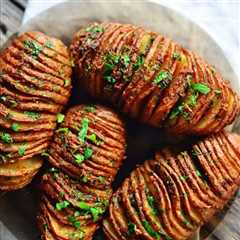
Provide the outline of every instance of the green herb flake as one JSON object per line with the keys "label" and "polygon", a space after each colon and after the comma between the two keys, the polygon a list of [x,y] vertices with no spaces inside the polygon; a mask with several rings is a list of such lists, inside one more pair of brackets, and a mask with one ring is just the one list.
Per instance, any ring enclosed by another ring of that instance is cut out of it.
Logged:
{"label": "green herb flake", "polygon": [[60,128],[55,131],[58,133],[68,133],[69,131],[69,129],[67,128]]}
{"label": "green herb flake", "polygon": [[136,225],[134,223],[130,222],[128,224],[128,235],[130,236],[134,234],[135,234],[136,229]]}
{"label": "green herb flake", "polygon": [[48,152],[46,151],[45,151],[41,153],[41,156],[44,157],[49,157],[50,156]]}
{"label": "green herb flake", "polygon": [[67,218],[70,223],[76,228],[79,229],[81,225],[80,221],[79,221],[74,217],[76,216],[68,216]]}
{"label": "green herb flake", "polygon": [[96,106],[92,105],[87,105],[89,106],[85,106],[84,109],[86,112],[95,112],[96,110]]}
{"label": "green herb flake", "polygon": [[172,55],[172,59],[181,61],[181,54],[177,52],[174,52]]}
{"label": "green herb flake", "polygon": [[38,120],[41,116],[41,114],[37,112],[25,111],[24,114],[30,118],[34,120]]}
{"label": "green herb flake", "polygon": [[71,85],[71,80],[69,79],[64,79],[64,87],[67,87]]}
{"label": "green herb flake", "polygon": [[158,212],[155,206],[156,204],[155,200],[153,196],[148,195],[147,198],[148,203],[150,206],[152,210],[153,215],[158,215]]}
{"label": "green herb flake", "polygon": [[220,96],[222,92],[220,91],[222,90],[215,89],[214,92],[216,95]]}
{"label": "green herb flake", "polygon": [[30,51],[33,58],[36,59],[42,50],[42,49],[41,45],[34,41],[30,40],[25,40],[24,43],[24,47]]}
{"label": "green herb flake", "polygon": [[203,176],[202,175],[200,171],[198,170],[196,170],[196,175],[199,177]]}
{"label": "green herb flake", "polygon": [[143,225],[146,230],[149,234],[151,236],[157,239],[160,239],[160,234],[153,229],[151,225],[150,225],[148,221],[144,220],[143,221]]}
{"label": "green herb flake", "polygon": [[170,83],[172,79],[172,74],[170,72],[163,70],[155,77],[155,78],[153,82],[157,85],[162,89],[167,88]]}
{"label": "green herb flake", "polygon": [[194,89],[196,91],[201,93],[205,95],[209,93],[210,92],[210,88],[206,85],[201,83],[193,83],[195,84],[191,84],[192,89]]}
{"label": "green herb flake", "polygon": [[18,152],[19,156],[24,156],[25,154],[25,150],[26,152],[27,145],[22,145],[24,146],[19,147]]}
{"label": "green herb flake", "polygon": [[69,202],[64,200],[64,201],[56,203],[56,206],[55,207],[57,211],[60,211],[68,207],[70,204]]}
{"label": "green herb flake", "polygon": [[8,143],[8,144],[13,142],[13,140],[10,134],[6,133],[0,133],[1,137],[1,139],[4,143]]}
{"label": "green herb flake", "polygon": [[104,184],[102,183],[105,183],[105,179],[106,180],[104,176],[99,176],[98,179],[100,182],[100,183]]}
{"label": "green herb flake", "polygon": [[64,121],[65,117],[65,115],[61,113],[58,113],[57,116],[57,123],[62,123]]}
{"label": "green herb flake", "polygon": [[11,129],[15,132],[18,132],[20,128],[20,125],[18,123],[14,123],[11,125]]}
{"label": "green herb flake", "polygon": [[75,162],[79,164],[81,164],[85,159],[83,155],[79,153],[74,155],[75,159]]}
{"label": "green herb flake", "polygon": [[89,119],[85,117],[83,118],[81,123],[82,127],[78,134],[78,137],[81,142],[84,142],[87,135],[88,127],[89,123]]}
{"label": "green herb flake", "polygon": [[135,63],[133,65],[133,71],[136,71],[134,72],[138,71],[143,64],[144,62],[144,56],[145,55],[142,54],[138,55],[138,56]]}
{"label": "green herb flake", "polygon": [[87,147],[86,149],[85,147],[84,154],[84,159],[88,159],[92,156],[93,152],[93,150],[91,148]]}
{"label": "green herb flake", "polygon": [[186,181],[188,178],[189,177],[185,175],[181,175],[180,177],[181,181]]}
{"label": "green herb flake", "polygon": [[88,139],[94,143],[97,141],[97,137],[96,134],[92,133],[94,134],[90,134],[92,135],[88,136]]}
{"label": "green herb flake", "polygon": [[94,25],[95,26],[91,26],[86,28],[86,32],[89,32],[93,34],[102,33],[104,32],[104,28],[102,26]]}

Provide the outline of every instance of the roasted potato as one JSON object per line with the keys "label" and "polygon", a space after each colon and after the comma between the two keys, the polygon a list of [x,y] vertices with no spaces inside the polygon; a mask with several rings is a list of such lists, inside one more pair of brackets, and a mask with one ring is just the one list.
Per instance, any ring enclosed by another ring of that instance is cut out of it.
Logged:
{"label": "roasted potato", "polygon": [[82,239],[86,240],[91,239],[98,226],[98,221],[105,212],[112,193],[112,183],[121,164],[125,156],[125,129],[122,120],[108,108],[102,106],[84,105],[79,105],[69,109],[62,124],[56,131],[48,152],[48,158],[50,163],[53,167],[44,175],[41,182],[42,196],[40,204],[40,210],[37,219],[42,238],[43,239]]}
{"label": "roasted potato", "polygon": [[202,225],[206,222],[218,211],[223,207],[236,191],[240,183],[240,135],[223,132],[218,133],[198,142],[186,150],[180,152],[169,148],[156,152],[155,159],[145,161],[145,163],[132,172],[130,176],[125,180],[120,188],[114,193],[109,206],[109,215],[103,222],[103,228],[106,235],[107,239],[112,240],[146,239],[150,240],[157,239],[166,239],[183,240],[187,239]]}
{"label": "roasted potato", "polygon": [[[22,181],[29,182],[40,167],[38,161],[33,160],[35,156],[40,154],[46,150],[55,128],[58,120],[58,114],[67,103],[71,92],[71,83],[72,63],[66,46],[59,40],[45,35],[39,32],[26,32],[17,37],[4,49],[0,52],[0,164],[0,168],[9,169],[16,174],[13,181],[12,176],[5,176],[4,182],[0,177],[0,190],[7,184],[7,177],[9,177],[9,183],[14,189],[13,183],[17,183],[17,178],[19,178],[19,182],[18,186],[23,186]],[[24,164],[30,164],[35,164],[36,171],[28,173],[19,172],[15,166],[20,166],[22,170]],[[18,188],[16,184],[15,189]]]}
{"label": "roasted potato", "polygon": [[81,85],[92,96],[100,100],[104,99],[116,106],[124,113],[142,122],[158,127],[162,127],[169,133],[173,134],[206,135],[218,132],[233,121],[239,112],[239,98],[229,85],[214,68],[196,54],[187,50],[168,38],[163,36],[158,33],[147,30],[141,27],[128,24],[110,23],[90,24],[76,33],[73,38],[70,50],[75,62],[75,69]]}

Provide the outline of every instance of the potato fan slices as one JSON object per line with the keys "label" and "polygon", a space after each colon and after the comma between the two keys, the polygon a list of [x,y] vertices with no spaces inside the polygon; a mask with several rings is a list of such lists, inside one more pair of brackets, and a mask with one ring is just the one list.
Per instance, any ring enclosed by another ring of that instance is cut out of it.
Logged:
{"label": "potato fan slices", "polygon": [[72,64],[66,46],[59,40],[45,35],[39,32],[26,32],[15,38],[0,54],[0,190],[8,191],[17,189],[22,187],[29,183],[42,164],[42,160],[35,156],[45,151],[48,146],[57,122],[57,115],[68,101],[71,91],[71,82]]}
{"label": "potato fan slices", "polygon": [[48,159],[53,167],[43,176],[41,184],[42,195],[38,217],[38,223],[41,233],[42,239],[46,240],[55,239],[92,239],[92,235],[98,227],[97,221],[101,218],[105,211],[112,193],[111,185],[118,170],[125,156],[125,130],[122,122],[117,115],[107,108],[100,106],[94,106],[80,105],[69,109],[67,113],[64,121],[56,131],[54,138],[50,146]]}
{"label": "potato fan slices", "polygon": [[70,49],[76,65],[76,69],[80,84],[85,88],[90,95],[96,98],[110,102],[126,114],[142,122],[158,127],[164,127],[170,134],[186,134],[205,135],[218,132],[233,121],[239,111],[239,99],[228,84],[212,66],[207,63],[196,54],[185,49],[171,40],[159,34],[140,27],[127,24],[107,23],[92,24],[76,33],[73,39]]}
{"label": "potato fan slices", "polygon": [[142,165],[133,171],[129,177],[125,180],[120,188],[114,193],[109,206],[109,217],[103,222],[103,226],[107,239],[114,240],[144,239],[149,240],[157,239],[170,240],[184,240],[189,238],[201,225],[209,220],[211,216],[223,207],[236,191],[240,184],[240,135],[221,132],[200,141],[185,151],[178,153],[170,149],[165,149],[156,153],[154,160],[148,160]]}

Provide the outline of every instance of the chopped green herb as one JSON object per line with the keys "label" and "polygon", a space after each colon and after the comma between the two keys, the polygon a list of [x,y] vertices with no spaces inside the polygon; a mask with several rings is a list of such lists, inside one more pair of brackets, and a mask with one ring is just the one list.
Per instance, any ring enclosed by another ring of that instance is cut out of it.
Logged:
{"label": "chopped green herb", "polygon": [[125,66],[128,66],[130,62],[130,58],[129,55],[126,54],[121,56],[121,60],[122,60]]}
{"label": "chopped green herb", "polygon": [[192,89],[194,89],[194,90],[206,95],[207,94],[210,92],[210,88],[206,85],[201,83],[193,83],[195,84],[191,84]]}
{"label": "chopped green herb", "polygon": [[41,153],[41,156],[44,157],[49,157],[49,153],[46,151],[45,151]]}
{"label": "chopped green herb", "polygon": [[172,74],[170,72],[163,70],[160,71],[160,72],[155,78],[153,82],[157,85],[162,89],[166,88],[170,83],[170,82],[172,79]]}
{"label": "chopped green herb", "polygon": [[172,59],[181,61],[181,54],[176,52],[175,51],[172,55]]}
{"label": "chopped green herb", "polygon": [[215,89],[214,92],[216,95],[221,95],[221,90]]}
{"label": "chopped green herb", "polygon": [[92,133],[94,134],[92,134],[89,136],[88,137],[89,140],[95,143],[97,141],[97,137],[96,134]]}
{"label": "chopped green herb", "polygon": [[88,182],[88,178],[85,174],[85,176],[83,176],[81,180],[83,183],[87,183]]}
{"label": "chopped green herb", "polygon": [[96,26],[91,26],[87,28],[86,27],[86,31],[92,33],[92,34],[103,33],[104,32],[104,28],[102,26],[94,25]]}
{"label": "chopped green herb", "polygon": [[79,164],[83,162],[85,159],[83,155],[79,153],[74,155],[75,159],[75,162]]}
{"label": "chopped green herb", "polygon": [[85,147],[84,154],[84,159],[87,159],[91,157],[93,153],[93,150],[91,148],[87,147],[86,149]]}
{"label": "chopped green herb", "polygon": [[64,201],[56,203],[56,206],[55,206],[58,211],[60,211],[68,207],[70,204],[69,202],[64,200]]}
{"label": "chopped green herb", "polygon": [[202,175],[200,171],[198,170],[196,170],[196,175],[199,177],[203,176]]}
{"label": "chopped green herb", "polygon": [[28,116],[30,118],[34,120],[38,120],[41,116],[41,114],[37,112],[35,112],[25,111],[24,114]]}
{"label": "chopped green herb", "polygon": [[64,192],[60,192],[59,195],[62,199],[63,198],[65,194]]}
{"label": "chopped green herb", "polygon": [[34,41],[30,40],[25,40],[24,43],[24,47],[29,50],[31,51],[31,53],[32,57],[36,59],[42,50],[42,49],[41,45]]}
{"label": "chopped green herb", "polygon": [[14,123],[11,125],[11,129],[15,132],[18,132],[20,128],[20,125],[18,123]]}
{"label": "chopped green herb", "polygon": [[48,40],[47,40],[45,44],[46,47],[47,45],[47,47],[52,49],[53,47],[53,43]]}
{"label": "chopped green herb", "polygon": [[157,239],[160,239],[160,234],[153,229],[151,225],[150,225],[148,221],[144,220],[143,221],[143,225],[146,230],[149,234],[151,236]]}
{"label": "chopped green herb", "polygon": [[128,235],[130,236],[134,234],[135,234],[136,229],[136,225],[134,223],[130,222],[128,224]]}
{"label": "chopped green herb", "polygon": [[81,223],[80,225],[80,221],[79,221],[74,217],[76,216],[68,216],[67,218],[70,223],[72,223],[73,226],[78,229],[79,227],[80,229]]}
{"label": "chopped green herb", "polygon": [[58,133],[68,133],[69,131],[69,129],[67,128],[60,128],[55,131]]}
{"label": "chopped green herb", "polygon": [[156,208],[156,204],[155,200],[153,196],[148,195],[147,198],[148,203],[151,207],[153,215],[158,215],[158,212]]}
{"label": "chopped green herb", "polygon": [[185,175],[181,175],[180,177],[181,181],[186,181],[188,178],[189,177]]}
{"label": "chopped green herb", "polygon": [[71,82],[71,80],[69,79],[64,79],[64,87],[66,87],[70,86]]}
{"label": "chopped green herb", "polygon": [[81,142],[85,142],[84,141],[87,135],[88,128],[89,122],[88,118],[84,117],[82,120],[81,125],[82,123],[82,127],[79,133],[78,132],[78,137]]}
{"label": "chopped green herb", "polygon": [[85,106],[84,109],[86,112],[95,112],[96,111],[96,107],[93,105],[87,105],[89,106]]}
{"label": "chopped green herb", "polygon": [[105,183],[105,177],[103,176],[99,176],[98,179],[101,183]]}
{"label": "chopped green herb", "polygon": [[102,215],[104,213],[104,209],[103,209],[99,207],[92,207],[87,204],[88,203],[83,202],[79,202],[78,207],[83,210],[86,211],[86,212],[91,214],[94,222],[95,222],[99,219],[100,215]]}
{"label": "chopped green herb", "polygon": [[25,154],[25,153],[27,146],[25,145],[20,147],[19,146],[18,152],[19,156],[24,156]]}
{"label": "chopped green herb", "polygon": [[135,72],[139,70],[141,66],[144,62],[144,56],[145,55],[142,54],[138,55],[136,62],[133,64],[133,71],[135,71]]}
{"label": "chopped green herb", "polygon": [[61,113],[58,113],[57,116],[57,123],[62,123],[64,121],[65,117],[65,115]]}
{"label": "chopped green herb", "polygon": [[5,143],[12,143],[13,141],[13,140],[10,134],[6,133],[0,133],[1,135],[1,140]]}

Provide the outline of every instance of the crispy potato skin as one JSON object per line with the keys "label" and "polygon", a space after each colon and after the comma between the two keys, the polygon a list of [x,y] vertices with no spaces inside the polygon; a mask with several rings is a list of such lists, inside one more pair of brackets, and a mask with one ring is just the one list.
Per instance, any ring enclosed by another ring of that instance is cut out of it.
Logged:
{"label": "crispy potato skin", "polygon": [[199,227],[210,219],[215,213],[221,209],[234,194],[240,184],[240,160],[239,135],[225,132],[219,132],[200,141],[187,150],[180,152],[173,149],[164,149],[156,153],[155,159],[145,161],[145,163],[133,171],[129,177],[125,180],[120,188],[114,193],[109,206],[109,215],[103,222],[103,228],[107,239],[111,240],[130,239],[147,239],[151,240],[160,238],[167,239],[184,240],[189,238]]}
{"label": "crispy potato skin", "polygon": [[[125,127],[118,115],[108,108],[99,105],[95,106],[80,105],[71,108],[67,111],[64,121],[56,131],[53,139],[50,145],[48,158],[53,168],[42,177],[41,187],[42,191],[42,195],[38,217],[38,223],[42,238],[47,240],[47,236],[51,236],[55,239],[69,239],[68,236],[77,236],[81,239],[90,240],[99,225],[97,221],[102,217],[108,205],[112,192],[112,183],[122,162],[125,157]],[[87,210],[82,209],[80,203],[91,208]],[[67,205],[59,210],[59,204],[64,203]],[[46,224],[46,228],[41,227],[43,220]]]}
{"label": "crispy potato skin", "polygon": [[[24,179],[18,171],[19,183],[16,176],[14,181],[10,181],[9,190],[19,188],[25,186],[37,172],[36,170],[33,175],[30,167],[29,169],[30,175],[25,176],[26,168],[24,164],[30,161],[33,165],[37,163],[34,160],[34,156],[40,154],[46,150],[53,135],[57,123],[56,119],[57,115],[67,103],[71,92],[71,82],[72,66],[69,53],[65,45],[59,40],[48,36],[40,32],[26,32],[17,37],[4,49],[0,53],[0,164],[12,164],[9,169],[14,169],[15,166],[20,166],[19,170],[24,175]],[[5,186],[8,186],[5,179],[4,184],[0,179],[0,189],[7,190]],[[39,170],[39,165],[35,165]]]}
{"label": "crispy potato skin", "polygon": [[70,49],[71,54],[75,62],[75,68],[80,84],[92,97],[110,102],[127,115],[147,124],[158,127],[163,127],[172,134],[206,135],[218,132],[233,121],[239,113],[239,97],[232,90],[228,82],[224,80],[214,67],[208,64],[196,54],[185,49],[178,44],[156,32],[152,32],[143,28],[127,24],[111,23],[95,23],[82,29],[74,35]]}

